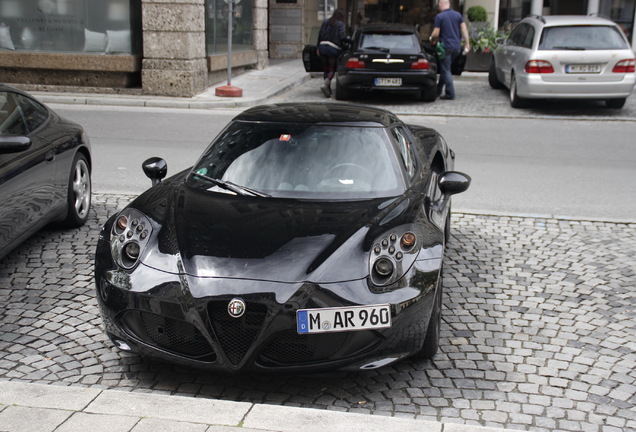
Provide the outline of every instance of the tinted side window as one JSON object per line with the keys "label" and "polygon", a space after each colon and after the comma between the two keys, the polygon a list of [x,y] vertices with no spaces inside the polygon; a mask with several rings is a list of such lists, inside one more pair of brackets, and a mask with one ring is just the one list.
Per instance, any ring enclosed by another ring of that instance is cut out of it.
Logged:
{"label": "tinted side window", "polygon": [[49,118],[49,113],[47,109],[36,101],[21,95],[15,95],[22,110],[23,116],[28,132],[32,132],[41,126]]}
{"label": "tinted side window", "polygon": [[0,135],[28,135],[28,129],[21,108],[17,99],[16,94],[9,92],[0,92]]}
{"label": "tinted side window", "polygon": [[522,45],[525,37],[528,30],[527,25],[522,23],[517,26],[511,33],[509,39],[511,45],[520,46]]}
{"label": "tinted side window", "polygon": [[525,48],[532,48],[533,43],[535,35],[535,28],[531,26],[528,26],[528,30],[522,43],[521,46]]}

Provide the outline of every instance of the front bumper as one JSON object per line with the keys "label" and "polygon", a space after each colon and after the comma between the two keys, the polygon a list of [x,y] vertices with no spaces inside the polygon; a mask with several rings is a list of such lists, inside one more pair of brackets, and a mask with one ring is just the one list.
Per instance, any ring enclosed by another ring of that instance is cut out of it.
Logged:
{"label": "front bumper", "polygon": [[[419,351],[423,343],[432,311],[440,260],[417,261],[395,291],[377,294],[370,291],[365,279],[338,284],[321,285],[312,283],[287,284],[263,281],[191,277],[169,274],[141,265],[132,272],[125,272],[112,267],[108,270],[99,267],[96,273],[97,295],[107,334],[117,346],[144,355],[196,367],[229,371],[254,370],[281,370],[360,369],[379,367]],[[392,328],[383,329],[301,335],[296,332],[296,311],[300,309],[362,305],[391,304]],[[231,318],[227,311],[229,301],[238,297],[246,303],[246,312],[241,318]],[[191,293],[208,293],[196,298]]]}

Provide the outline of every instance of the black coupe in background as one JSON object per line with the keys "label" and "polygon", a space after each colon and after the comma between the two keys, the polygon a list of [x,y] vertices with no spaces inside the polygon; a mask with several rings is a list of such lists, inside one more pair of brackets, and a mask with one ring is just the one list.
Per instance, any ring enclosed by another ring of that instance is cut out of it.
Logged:
{"label": "black coupe in background", "polygon": [[417,95],[425,102],[435,101],[437,94],[437,65],[435,57],[426,52],[421,44],[419,34],[413,26],[398,24],[368,24],[358,28],[354,34],[351,48],[344,51],[338,60],[335,81],[335,98],[340,100],[349,99],[358,91],[386,91],[408,93]]}
{"label": "black coupe in background", "polygon": [[230,371],[269,370],[365,369],[379,367],[416,353],[430,359],[438,349],[442,304],[442,263],[449,230],[451,195],[467,190],[471,178],[453,170],[454,155],[440,135],[432,129],[406,125],[389,111],[335,102],[260,106],[247,110],[232,120],[191,168],[163,181],[167,164],[157,157],[144,162],[144,170],[155,185],[106,222],[99,236],[94,267],[97,296],[107,334],[120,349],[200,367]]}
{"label": "black coupe in background", "polygon": [[[412,94],[426,102],[434,102],[437,96],[437,63],[434,53],[434,48],[422,44],[418,32],[414,26],[402,24],[367,24],[359,27],[347,42],[337,61],[336,68],[334,97],[339,100],[353,99],[358,93],[371,91]],[[303,62],[306,72],[323,72],[323,66],[315,45],[306,45],[303,51]]]}
{"label": "black coupe in background", "polygon": [[82,226],[87,220],[91,203],[91,167],[90,144],[81,126],[58,115],[26,93],[9,86],[0,84],[0,259],[32,234],[51,222],[59,222],[68,227]]}

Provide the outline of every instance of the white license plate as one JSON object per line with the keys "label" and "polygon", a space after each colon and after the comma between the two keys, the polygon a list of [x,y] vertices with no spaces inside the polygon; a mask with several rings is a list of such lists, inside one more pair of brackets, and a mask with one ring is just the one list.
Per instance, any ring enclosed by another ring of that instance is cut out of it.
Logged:
{"label": "white license plate", "polygon": [[566,65],[566,73],[579,73],[583,74],[588,73],[601,73],[601,64],[576,64],[574,65]]}
{"label": "white license plate", "polygon": [[297,310],[297,330],[298,334],[320,333],[363,330],[385,328],[391,327],[391,314],[389,305],[374,305],[370,306],[363,306],[307,309]]}
{"label": "white license plate", "polygon": [[374,82],[376,86],[401,86],[402,84],[402,79],[400,78],[375,78]]}

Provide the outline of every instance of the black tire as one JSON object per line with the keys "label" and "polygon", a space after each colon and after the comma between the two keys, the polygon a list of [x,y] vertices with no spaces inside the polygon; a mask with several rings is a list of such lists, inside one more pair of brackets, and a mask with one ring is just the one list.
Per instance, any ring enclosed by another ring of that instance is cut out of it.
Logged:
{"label": "black tire", "polygon": [[495,63],[494,58],[492,59],[490,66],[488,76],[489,85],[494,89],[500,89],[504,88],[504,86],[498,78],[497,76]]}
{"label": "black tire", "polygon": [[342,86],[336,78],[335,80],[336,84],[335,85],[335,91],[334,96],[336,100],[345,100],[350,99],[351,95],[351,92]]}
{"label": "black tire", "polygon": [[443,288],[443,284],[442,280],[443,276],[443,269],[440,269],[437,288],[435,295],[433,311],[429,322],[424,342],[419,354],[420,357],[427,359],[432,359],[438,351],[441,331],[442,306]]}
{"label": "black tire", "polygon": [[436,100],[437,96],[437,90],[436,86],[431,86],[421,91],[421,100],[424,102],[433,102]]}
{"label": "black tire", "polygon": [[524,108],[527,104],[526,100],[518,96],[517,89],[516,78],[514,73],[512,73],[510,83],[510,101],[511,107],[516,108]]}
{"label": "black tire", "polygon": [[610,99],[606,100],[606,104],[608,108],[614,108],[618,109],[622,108],[625,104],[626,102],[626,98],[619,98],[617,99]]}
{"label": "black tire", "polygon": [[66,218],[62,223],[63,226],[70,227],[78,227],[84,225],[88,218],[91,205],[91,177],[90,168],[86,156],[81,153],[77,153],[73,161],[69,178],[67,204],[67,214]]}

